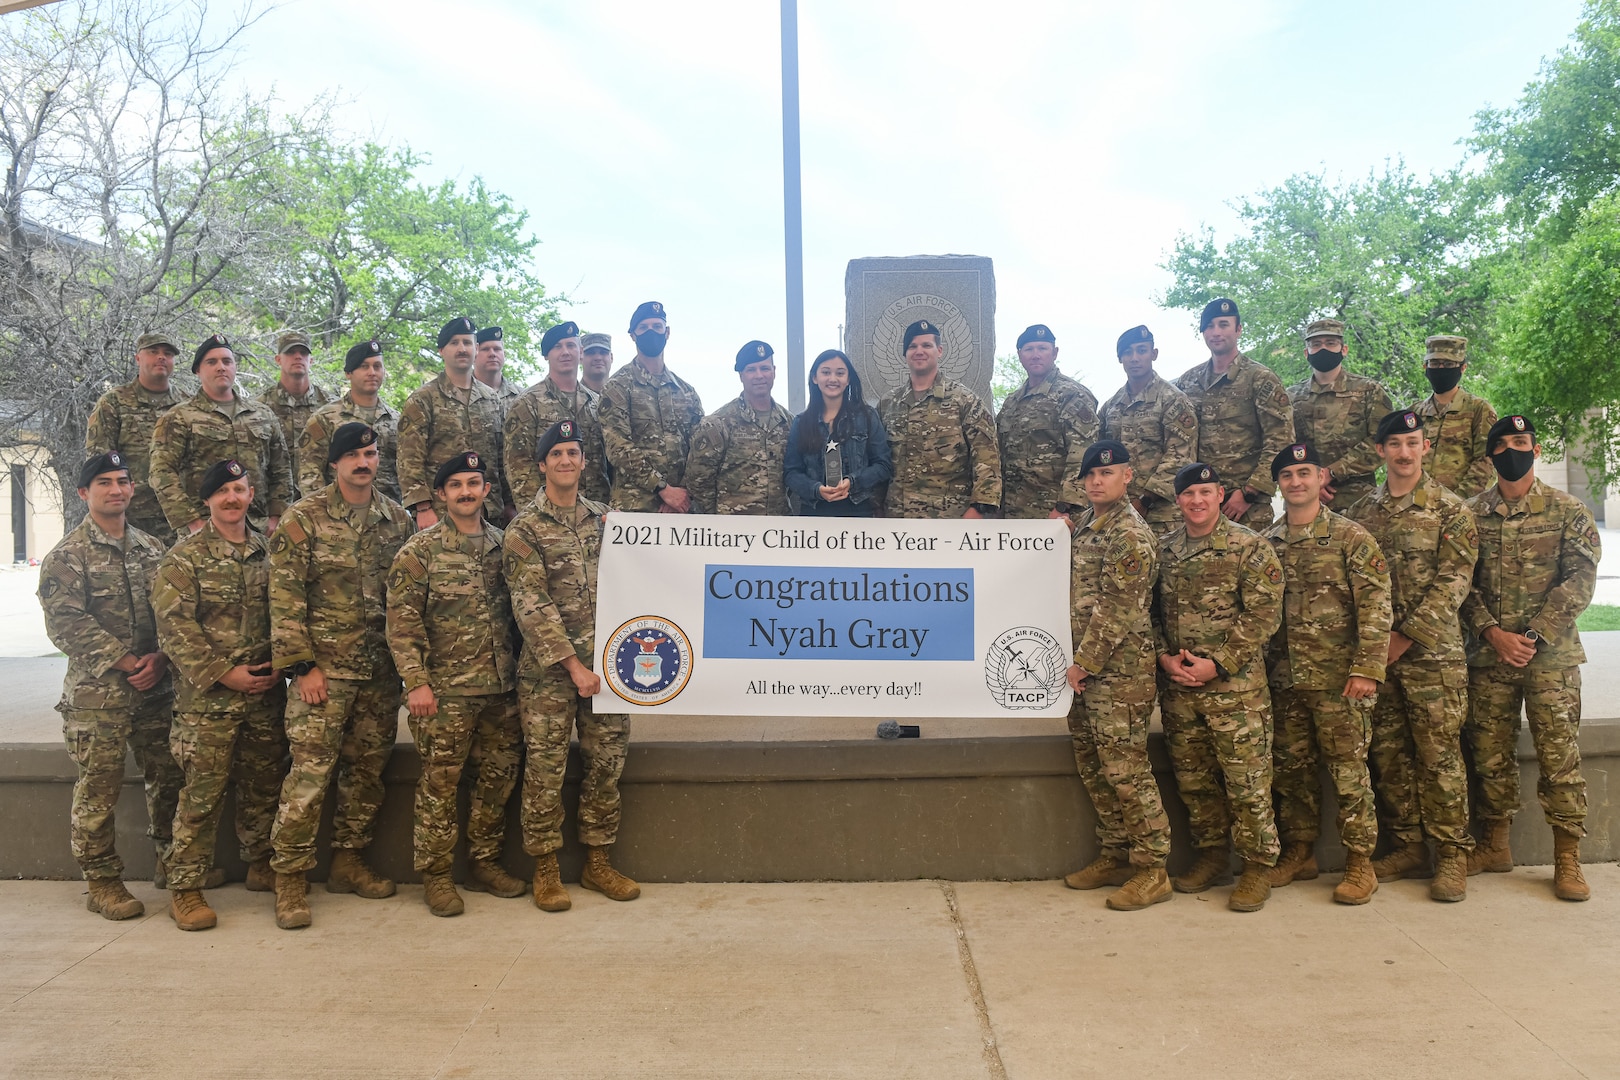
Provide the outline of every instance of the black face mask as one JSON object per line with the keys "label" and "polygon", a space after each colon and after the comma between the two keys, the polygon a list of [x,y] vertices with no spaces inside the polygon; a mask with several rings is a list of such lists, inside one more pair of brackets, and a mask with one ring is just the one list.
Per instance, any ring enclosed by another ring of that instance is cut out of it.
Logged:
{"label": "black face mask", "polygon": [[1330,350],[1324,349],[1307,353],[1308,362],[1312,368],[1319,372],[1327,372],[1339,366],[1343,360],[1343,353]]}
{"label": "black face mask", "polygon": [[1533,466],[1535,458],[1533,450],[1528,451],[1506,447],[1491,456],[1491,461],[1500,477],[1510,482],[1518,481],[1528,474]]}
{"label": "black face mask", "polygon": [[1453,389],[1459,384],[1463,369],[1459,367],[1432,367],[1423,369],[1425,375],[1435,393],[1446,393]]}
{"label": "black face mask", "polygon": [[667,344],[667,333],[649,329],[635,335],[635,339],[639,353],[647,357],[659,357]]}

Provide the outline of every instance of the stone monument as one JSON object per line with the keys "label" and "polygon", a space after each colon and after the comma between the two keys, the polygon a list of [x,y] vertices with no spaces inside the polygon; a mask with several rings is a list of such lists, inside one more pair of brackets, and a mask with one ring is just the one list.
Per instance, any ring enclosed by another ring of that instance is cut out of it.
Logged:
{"label": "stone monument", "polygon": [[940,326],[944,354],[940,370],[949,378],[974,390],[990,408],[995,349],[994,326],[996,300],[992,260],[981,255],[926,256],[854,258],[846,270],[845,347],[861,377],[868,402],[875,402],[905,382],[909,374],[901,349],[905,327],[923,318]]}

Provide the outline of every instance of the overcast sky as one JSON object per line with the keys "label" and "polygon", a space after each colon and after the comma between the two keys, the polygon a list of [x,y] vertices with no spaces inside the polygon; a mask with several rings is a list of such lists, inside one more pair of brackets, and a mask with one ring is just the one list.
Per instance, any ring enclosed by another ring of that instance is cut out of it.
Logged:
{"label": "overcast sky", "polygon": [[[1060,364],[1104,398],[1122,382],[1112,349],[1119,332],[1142,321],[1157,332],[1163,372],[1173,376],[1204,357],[1194,314],[1156,308],[1169,276],[1160,267],[1177,234],[1209,224],[1228,237],[1235,222],[1227,202],[1308,170],[1353,179],[1397,157],[1421,174],[1453,166],[1478,108],[1513,104],[1542,61],[1565,43],[1581,11],[1577,0],[1379,0],[1338,5],[1274,0],[1115,3],[803,0],[800,6],[807,355],[839,343],[845,263],[856,256],[958,253],[992,256],[997,277],[997,352],[1008,352],[1025,324],[1051,324],[1061,347]],[[611,331],[621,363],[632,354],[625,323],[640,300],[663,300],[674,332],[666,358],[716,408],[738,392],[731,357],[751,337],[771,341],[779,351],[778,399],[786,401],[778,7],[770,0],[745,2],[290,0],[251,31],[240,77],[295,104],[323,90],[342,90],[339,124],[355,133],[408,144],[433,159],[426,176],[481,177],[530,211],[540,278],[573,301],[565,311],[587,328]]]}

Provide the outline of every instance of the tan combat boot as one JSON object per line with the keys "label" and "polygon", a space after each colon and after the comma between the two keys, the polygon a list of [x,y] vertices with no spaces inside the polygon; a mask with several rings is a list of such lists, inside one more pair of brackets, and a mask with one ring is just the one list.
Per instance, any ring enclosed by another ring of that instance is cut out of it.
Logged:
{"label": "tan combat boot", "polygon": [[1121,911],[1141,910],[1160,902],[1168,901],[1173,898],[1173,891],[1167,871],[1162,867],[1151,867],[1139,870],[1114,893],[1107,898],[1106,906],[1111,909]]}
{"label": "tan combat boot", "polygon": [[469,862],[467,879],[464,887],[470,891],[484,892],[498,897],[507,898],[520,897],[527,891],[527,887],[523,881],[507,873],[500,864],[492,860],[475,860]]}
{"label": "tan combat boot", "polygon": [[1441,845],[1434,875],[1429,891],[1431,899],[1442,902],[1460,902],[1466,898],[1467,878],[1467,853],[1460,848],[1450,845]]}
{"label": "tan combat boot", "polygon": [[538,857],[536,864],[532,885],[534,903],[540,910],[551,912],[567,911],[571,906],[571,900],[561,882],[557,854],[553,852]]}
{"label": "tan combat boot", "polygon": [[1319,876],[1319,869],[1315,854],[1313,842],[1291,842],[1285,846],[1277,864],[1271,871],[1268,878],[1269,883],[1273,888],[1285,886],[1294,881],[1313,880]]}
{"label": "tan combat boot", "polygon": [[629,901],[638,898],[641,891],[638,884],[612,867],[609,861],[608,846],[588,846],[587,863],[581,874],[580,883],[582,887],[598,892],[615,901]]}
{"label": "tan combat boot", "polygon": [[1561,899],[1572,901],[1587,901],[1590,897],[1590,890],[1582,871],[1579,858],[1579,838],[1560,829],[1553,829],[1555,846],[1554,883],[1555,894]]}
{"label": "tan combat boot", "polygon": [[1270,875],[1273,868],[1262,863],[1251,861],[1245,863],[1245,869],[1229,899],[1228,909],[1239,912],[1251,912],[1260,910],[1269,898],[1271,892]]}
{"label": "tan combat boot", "polygon": [[196,931],[214,928],[217,924],[217,916],[204,899],[201,890],[195,889],[173,891],[169,907],[169,914],[179,929],[185,931]]}
{"label": "tan combat boot", "polygon": [[1172,879],[1174,890],[1183,893],[1199,893],[1215,885],[1231,882],[1230,850],[1227,846],[1216,848],[1203,849],[1194,864],[1183,874]]}
{"label": "tan combat boot", "polygon": [[1511,819],[1489,819],[1484,822],[1484,837],[1467,856],[1467,876],[1474,876],[1482,872],[1504,873],[1513,870],[1513,862],[1510,847]]}
{"label": "tan combat boot", "polygon": [[130,894],[120,878],[88,879],[87,910],[100,914],[108,920],[117,921],[138,917],[144,914],[144,904]]}
{"label": "tan combat boot", "polygon": [[307,883],[305,873],[301,871],[289,873],[277,873],[275,889],[275,916],[278,927],[285,930],[307,927],[311,924],[311,913],[307,897]]}
{"label": "tan combat boot", "polygon": [[270,857],[266,856],[252,862],[248,867],[245,880],[245,890],[253,892],[273,892],[275,888],[275,873],[270,866]]}
{"label": "tan combat boot", "polygon": [[1427,878],[1432,876],[1428,850],[1425,843],[1419,841],[1400,846],[1381,858],[1374,861],[1372,865],[1378,881],[1383,882],[1412,878]]}
{"label": "tan combat boot", "polygon": [[465,909],[464,902],[455,887],[450,872],[425,872],[423,877],[424,899],[431,913],[439,917],[450,917],[462,914]]}
{"label": "tan combat boot", "polygon": [[1378,888],[1378,880],[1368,855],[1351,851],[1347,855],[1345,870],[1340,883],[1335,888],[1332,895],[1335,902],[1352,905],[1367,904]]}
{"label": "tan combat boot", "polygon": [[351,849],[334,849],[325,889],[330,893],[351,893],[369,899],[380,899],[394,895],[396,887],[393,881],[376,874],[365,862],[360,851]]}
{"label": "tan combat boot", "polygon": [[1068,888],[1079,890],[1091,890],[1106,886],[1122,887],[1131,880],[1136,873],[1127,862],[1114,856],[1102,854],[1085,867],[1066,876],[1063,882]]}

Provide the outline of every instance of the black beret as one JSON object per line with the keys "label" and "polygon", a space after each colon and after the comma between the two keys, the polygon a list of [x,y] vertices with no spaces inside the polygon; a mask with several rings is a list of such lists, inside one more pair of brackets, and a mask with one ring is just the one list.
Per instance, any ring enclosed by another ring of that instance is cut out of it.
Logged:
{"label": "black beret", "polygon": [[221,487],[229,482],[241,479],[246,475],[243,467],[236,459],[228,459],[212,465],[202,477],[199,492],[199,498],[205,501]]}
{"label": "black beret", "polygon": [[205,340],[196,348],[191,368],[193,374],[198,373],[202,361],[208,352],[218,348],[232,349],[228,338],[222,334],[216,333]]}
{"label": "black beret", "polygon": [[369,358],[382,355],[382,350],[379,342],[375,340],[369,340],[355,344],[345,353],[344,369],[345,373],[351,373],[357,369]]}
{"label": "black beret", "polygon": [[98,476],[108,472],[121,471],[128,472],[128,466],[121,454],[116,451],[109,451],[89,457],[80,468],[78,478],[78,487],[85,488]]}
{"label": "black beret", "polygon": [[583,441],[579,433],[577,424],[573,420],[565,419],[554,424],[541,436],[536,449],[536,460],[543,461],[547,458],[551,449],[563,442],[575,442],[583,446]]}
{"label": "black beret", "polygon": [[748,366],[774,357],[774,351],[769,344],[758,340],[751,340],[739,349],[736,355],[734,363],[734,370],[740,372]]}
{"label": "black beret", "polygon": [[452,319],[441,328],[437,340],[437,348],[442,350],[450,341],[453,337],[463,335],[475,335],[478,330],[470,318],[463,316]]}
{"label": "black beret", "polygon": [[433,484],[436,490],[444,487],[450,477],[456,474],[466,472],[475,472],[482,476],[486,475],[479,453],[473,451],[464,451],[441,464],[436,471]]}
{"label": "black beret", "polygon": [[1151,346],[1154,342],[1153,336],[1147,325],[1139,325],[1126,331],[1119,336],[1116,345],[1116,357],[1121,356],[1139,342],[1146,342]]}
{"label": "black beret", "polygon": [[667,315],[662,304],[654,301],[647,301],[637,307],[631,318],[628,330],[633,333],[637,324],[641,321],[647,319],[663,319],[667,321]]}
{"label": "black beret", "polygon": [[1026,328],[1018,337],[1016,347],[1020,349],[1031,342],[1045,342],[1055,345],[1055,337],[1049,327],[1043,324],[1035,324]]}
{"label": "black beret", "polygon": [[1083,477],[1096,467],[1126,464],[1131,460],[1128,450],[1121,442],[1113,440],[1101,440],[1088,447],[1084,453],[1080,475]]}
{"label": "black beret", "polygon": [[1209,327],[1217,317],[1233,317],[1241,323],[1241,317],[1236,302],[1228,298],[1221,297],[1211,301],[1206,305],[1201,314],[1200,327],[1201,332]]}
{"label": "black beret", "polygon": [[1422,419],[1412,410],[1398,410],[1386,414],[1380,421],[1376,430],[1375,443],[1382,444],[1392,435],[1423,431]]}
{"label": "black beret", "polygon": [[1199,484],[1218,484],[1222,482],[1216,470],[1210,465],[1200,462],[1195,462],[1182,468],[1175,476],[1173,486],[1175,494],[1179,496],[1186,488]]}
{"label": "black beret", "polygon": [[376,431],[368,425],[360,422],[349,422],[338,427],[334,433],[328,450],[328,464],[337,463],[345,454],[373,444],[376,440]]}
{"label": "black beret", "polygon": [[477,331],[475,340],[477,344],[481,344],[491,341],[503,341],[503,331],[501,327],[497,326],[489,326]]}
{"label": "black beret", "polygon": [[1320,466],[1322,462],[1316,449],[1308,443],[1300,442],[1283,448],[1274,457],[1271,463],[1271,477],[1275,482],[1283,469],[1297,464],[1311,464]]}
{"label": "black beret", "polygon": [[940,342],[940,332],[937,325],[926,320],[919,320],[909,325],[904,333],[902,350],[908,349],[913,340],[919,336],[931,335],[936,338],[936,342]]}
{"label": "black beret", "polygon": [[542,355],[548,354],[557,344],[568,338],[576,338],[580,336],[580,332],[576,323],[572,321],[567,321],[553,326],[546,331],[541,342]]}
{"label": "black beret", "polygon": [[1506,436],[1527,433],[1534,436],[1537,430],[1529,417],[1518,414],[1501,416],[1489,429],[1487,437],[1487,454],[1494,452],[1498,440]]}

